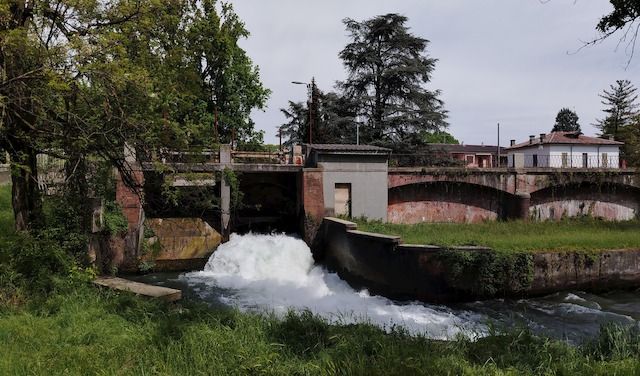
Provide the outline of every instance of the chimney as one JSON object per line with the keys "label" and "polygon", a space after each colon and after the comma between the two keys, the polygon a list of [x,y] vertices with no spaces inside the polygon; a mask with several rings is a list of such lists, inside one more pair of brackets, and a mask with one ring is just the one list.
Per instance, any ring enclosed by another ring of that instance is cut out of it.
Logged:
{"label": "chimney", "polygon": [[530,135],[530,144],[533,144],[535,137],[534,135]]}
{"label": "chimney", "polygon": [[608,138],[609,140],[614,141],[615,139],[614,135],[609,135]]}
{"label": "chimney", "polygon": [[540,135],[540,141],[541,143],[545,140],[546,134],[542,133]]}
{"label": "chimney", "polygon": [[512,139],[511,141],[510,139],[510,145],[511,147],[515,146],[516,140]]}

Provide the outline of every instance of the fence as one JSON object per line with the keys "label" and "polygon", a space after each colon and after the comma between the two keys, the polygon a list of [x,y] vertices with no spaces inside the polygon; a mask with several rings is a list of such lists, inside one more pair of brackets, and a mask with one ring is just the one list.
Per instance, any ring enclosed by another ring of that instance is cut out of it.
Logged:
{"label": "fence", "polygon": [[389,166],[392,167],[464,167],[467,163],[463,160],[461,160],[450,157],[443,156],[433,153],[423,153],[403,154],[394,153],[389,156]]}
{"label": "fence", "polygon": [[[621,167],[621,161],[618,155],[608,155],[604,153],[599,155],[581,154],[574,154],[564,153],[560,155],[524,155],[524,167],[527,168],[612,168],[616,169]],[[512,168],[514,163],[512,158],[510,165]]]}
{"label": "fence", "polygon": [[38,179],[38,186],[40,191],[47,195],[51,195],[57,193],[60,186],[64,184],[66,180],[65,160],[60,158],[54,157],[50,155],[41,153],[36,156],[37,163]]}

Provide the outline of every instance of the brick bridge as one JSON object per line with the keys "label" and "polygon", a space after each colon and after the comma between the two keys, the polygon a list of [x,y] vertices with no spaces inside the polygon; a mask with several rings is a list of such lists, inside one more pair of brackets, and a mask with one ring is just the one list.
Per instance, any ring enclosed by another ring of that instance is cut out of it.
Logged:
{"label": "brick bridge", "polygon": [[[524,169],[502,168],[487,169],[469,168],[388,168],[384,158],[376,165],[377,183],[372,183],[373,175],[363,170],[365,163],[339,164],[339,169],[331,171],[326,165],[307,166],[279,162],[263,163],[237,163],[231,156],[231,151],[227,148],[216,161],[197,163],[166,163],[167,170],[160,175],[198,174],[201,179],[193,184],[216,186],[208,194],[218,195],[220,207],[213,225],[225,234],[252,223],[287,221],[286,232],[294,227],[305,234],[304,222],[310,218],[319,221],[325,216],[334,214],[334,197],[325,197],[328,193],[333,196],[334,183],[350,183],[351,177],[360,174],[358,180],[353,182],[351,202],[354,216],[364,216],[362,206],[376,207],[376,213],[386,213],[386,221],[396,223],[441,222],[476,222],[488,220],[521,219],[543,220],[586,215],[612,220],[624,220],[636,218],[640,213],[640,178],[634,169]],[[250,208],[256,208],[234,222],[230,216],[230,188],[220,176],[220,172],[227,168],[240,172],[240,187]],[[137,195],[119,184],[118,199],[125,211],[132,227],[139,227],[144,215],[140,210],[152,210],[152,203],[143,204]],[[141,169],[136,175],[148,191],[150,186],[162,184],[165,180],[149,181],[157,172],[157,167],[150,163],[135,164]],[[187,190],[194,185],[185,181],[178,188]],[[194,212],[180,214],[190,216],[203,214]],[[341,174],[340,181],[336,180],[336,173]],[[380,187],[386,179],[387,187]]]}
{"label": "brick bridge", "polygon": [[613,220],[634,219],[640,212],[640,179],[636,170],[604,169],[513,169],[509,168],[483,169],[429,168],[389,168],[388,221],[396,223],[438,222],[476,222],[486,220],[517,218],[542,220],[587,215]]}

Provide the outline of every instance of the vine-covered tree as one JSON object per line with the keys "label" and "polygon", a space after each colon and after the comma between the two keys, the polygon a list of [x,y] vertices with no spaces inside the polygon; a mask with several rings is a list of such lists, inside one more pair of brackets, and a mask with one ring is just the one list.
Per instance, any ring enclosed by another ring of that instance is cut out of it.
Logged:
{"label": "vine-covered tree", "polygon": [[600,130],[602,135],[610,135],[614,136],[616,140],[624,141],[621,136],[621,132],[631,121],[637,114],[638,105],[636,101],[638,97],[636,93],[637,89],[633,86],[631,82],[627,80],[617,80],[615,84],[610,86],[609,90],[604,90],[600,96],[602,99],[602,103],[605,107],[604,111],[607,115],[605,118],[597,121],[596,125]]}
{"label": "vine-covered tree", "polygon": [[438,90],[428,90],[425,86],[430,80],[437,60],[427,56],[428,40],[413,35],[406,25],[408,18],[397,14],[387,14],[360,22],[350,19],[343,20],[351,40],[339,54],[348,72],[347,80],[338,84],[343,96],[355,102],[358,108],[358,114],[364,121],[361,137],[362,142],[395,146],[403,144],[425,131],[438,131],[447,127],[447,116]]}
{"label": "vine-covered tree", "polygon": [[556,117],[554,127],[552,128],[552,132],[581,132],[581,128],[579,124],[579,118],[575,111],[568,108],[562,108],[558,113]]}
{"label": "vine-covered tree", "polygon": [[234,134],[237,140],[251,140],[261,135],[254,131],[249,115],[251,109],[263,107],[268,91],[260,84],[257,69],[236,43],[248,34],[229,5],[209,0],[139,0],[85,1],[4,0],[0,2],[0,105],[2,109],[0,124],[0,148],[9,152],[12,165],[13,204],[16,229],[27,230],[40,218],[36,155],[43,152],[66,160],[68,191],[81,204],[88,193],[85,171],[88,158],[97,157],[118,168],[129,184],[134,184],[123,156],[124,141],[129,142],[144,154],[162,146],[177,147],[195,143],[215,143],[216,123],[220,140],[228,142]]}

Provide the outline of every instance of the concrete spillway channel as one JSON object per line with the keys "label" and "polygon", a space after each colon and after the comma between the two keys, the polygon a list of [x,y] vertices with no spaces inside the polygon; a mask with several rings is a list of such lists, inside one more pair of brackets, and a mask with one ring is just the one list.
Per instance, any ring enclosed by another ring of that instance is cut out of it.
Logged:
{"label": "concrete spillway channel", "polygon": [[181,290],[174,289],[146,284],[115,277],[99,277],[94,280],[94,284],[100,286],[109,288],[114,290],[131,292],[138,295],[159,299],[169,302],[173,302],[182,299],[182,294]]}

